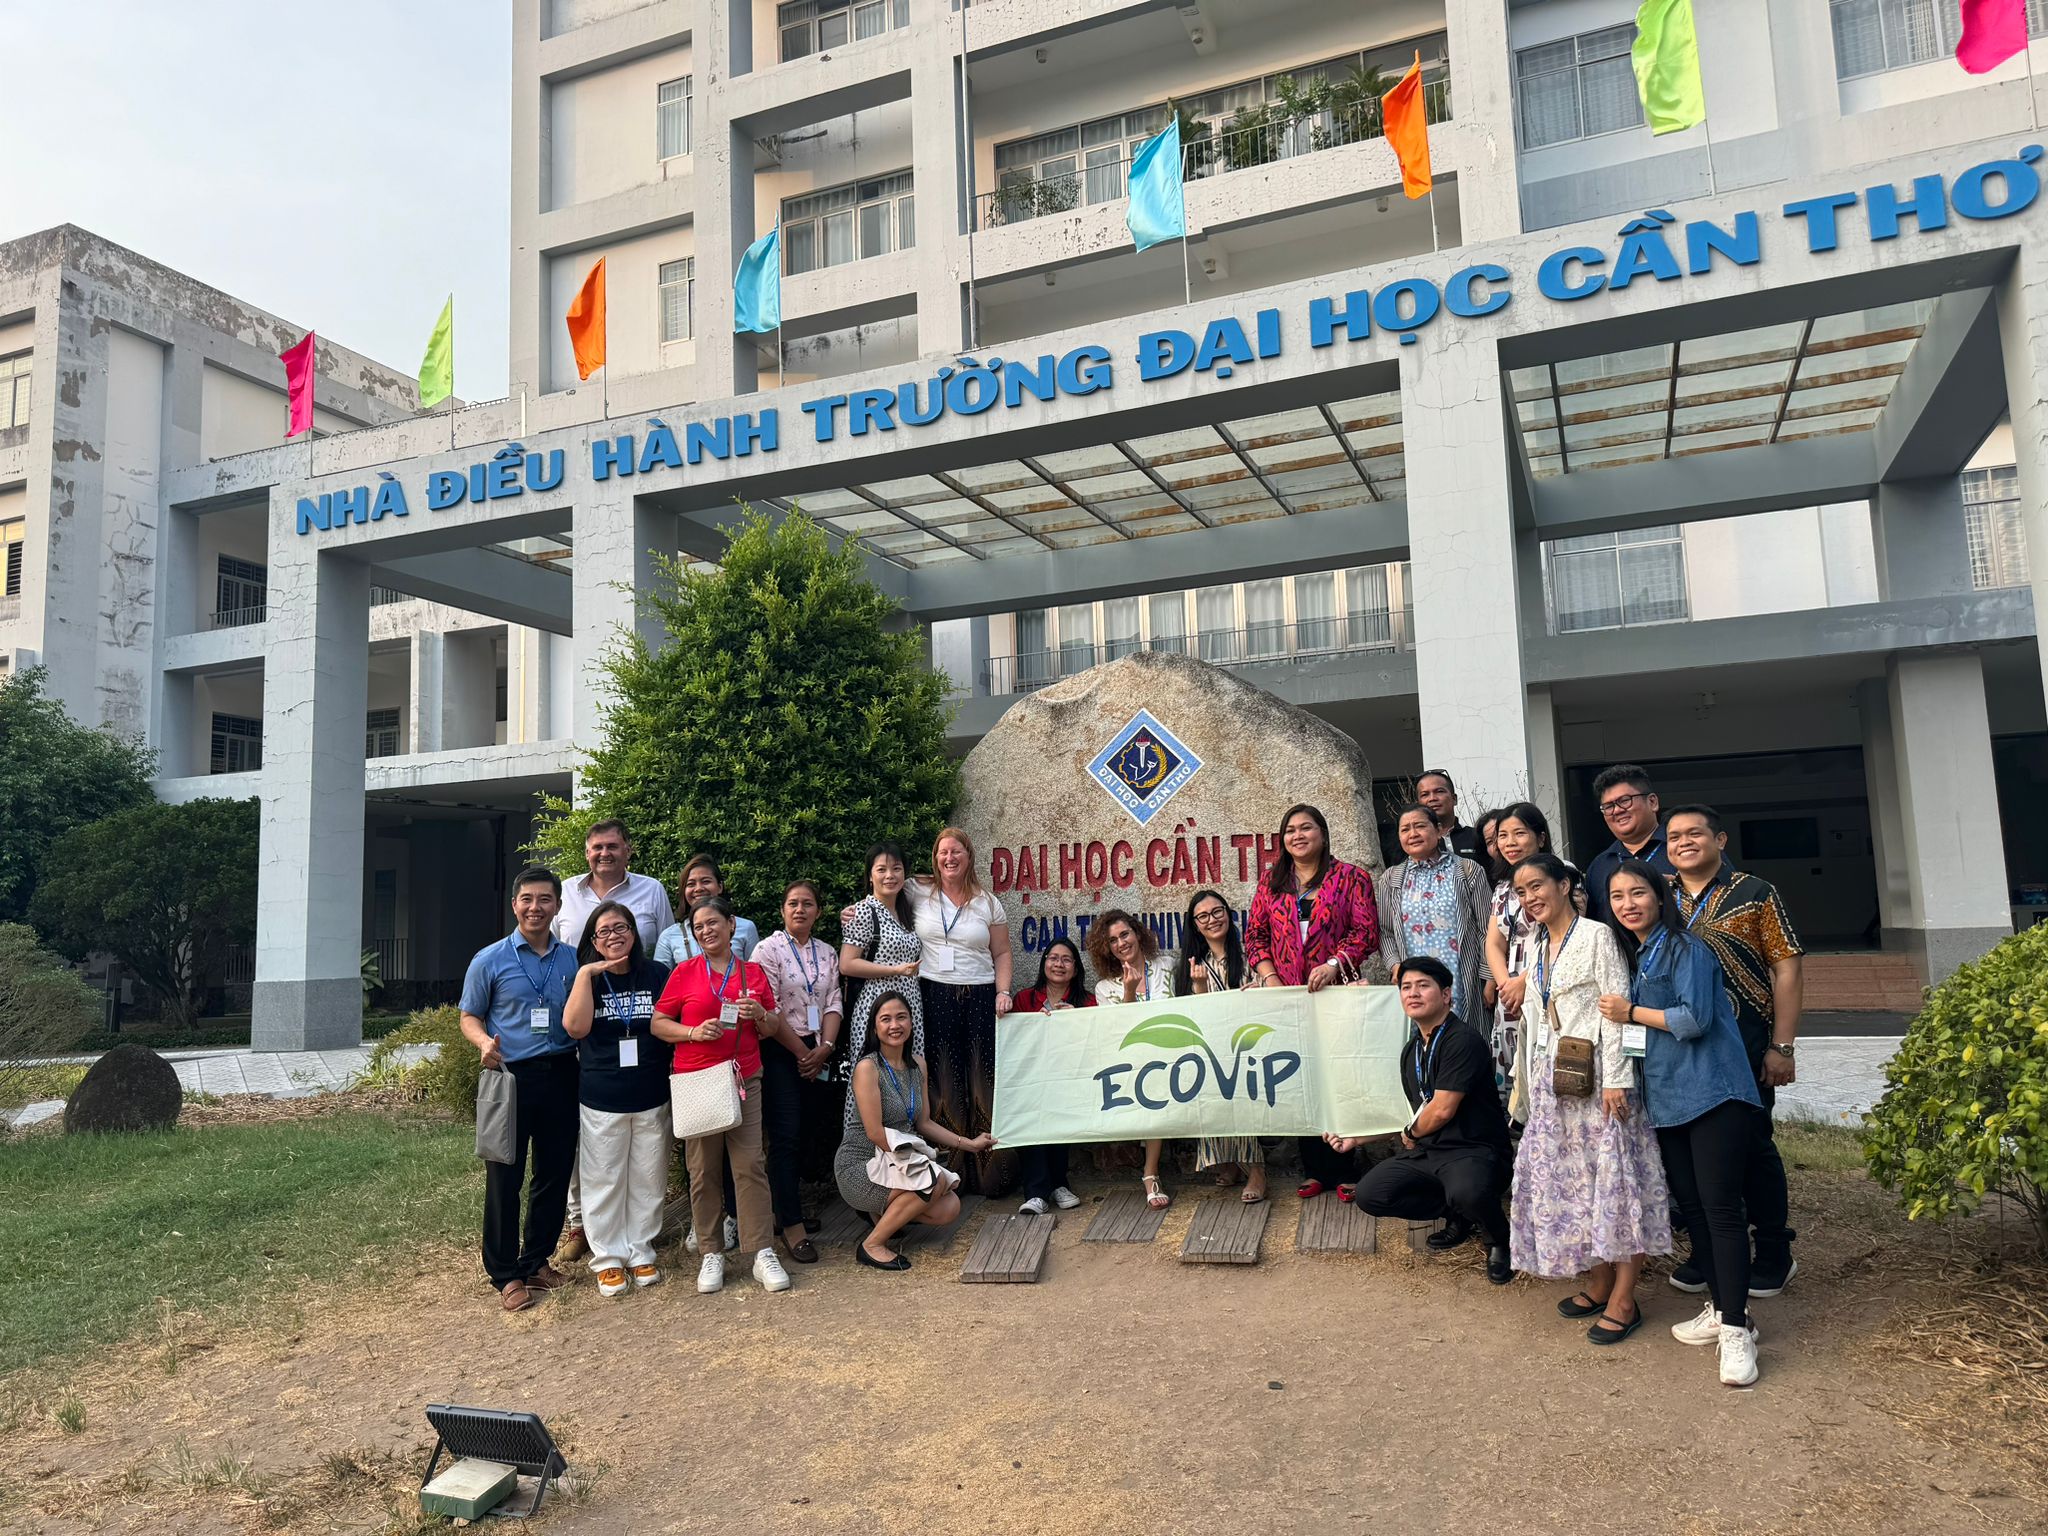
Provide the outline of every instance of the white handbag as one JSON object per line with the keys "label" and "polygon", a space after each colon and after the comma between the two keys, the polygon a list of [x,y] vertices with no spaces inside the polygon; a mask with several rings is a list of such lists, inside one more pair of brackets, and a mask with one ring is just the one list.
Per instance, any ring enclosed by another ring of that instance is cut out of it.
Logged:
{"label": "white handbag", "polygon": [[735,1062],[723,1062],[709,1067],[673,1073],[669,1082],[674,1135],[679,1139],[686,1140],[731,1130],[741,1122],[741,1097],[737,1066]]}

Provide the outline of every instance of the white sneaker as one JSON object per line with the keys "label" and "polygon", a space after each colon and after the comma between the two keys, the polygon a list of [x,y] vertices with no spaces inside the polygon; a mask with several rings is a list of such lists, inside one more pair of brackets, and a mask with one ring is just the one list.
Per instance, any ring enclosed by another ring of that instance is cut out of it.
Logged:
{"label": "white sneaker", "polygon": [[1710,1299],[1696,1316],[1684,1322],[1672,1325],[1670,1332],[1675,1339],[1683,1344],[1702,1347],[1717,1343],[1721,1335],[1720,1315],[1716,1304]]}
{"label": "white sneaker", "polygon": [[1081,1198],[1070,1189],[1063,1185],[1055,1188],[1052,1196],[1054,1204],[1060,1209],[1067,1210],[1078,1208],[1082,1203]]}
{"label": "white sneaker", "polygon": [[1758,1380],[1757,1344],[1758,1334],[1754,1327],[1724,1326],[1719,1331],[1719,1372],[1722,1385],[1747,1388]]}
{"label": "white sneaker", "polygon": [[1039,1197],[1032,1197],[1025,1200],[1019,1207],[1019,1213],[1034,1216],[1047,1214],[1047,1206],[1045,1200]]}
{"label": "white sneaker", "polygon": [[696,1287],[700,1294],[712,1294],[721,1291],[724,1282],[725,1262],[723,1254],[705,1254],[702,1258]]}
{"label": "white sneaker", "polygon": [[728,1214],[723,1221],[722,1234],[725,1251],[735,1251],[739,1246],[739,1231],[736,1218]]}
{"label": "white sneaker", "polygon": [[757,1254],[753,1268],[754,1277],[766,1291],[773,1292],[785,1291],[791,1288],[791,1280],[773,1247],[760,1250]]}
{"label": "white sneaker", "polygon": [[698,1238],[693,1227],[686,1236],[685,1245],[687,1252],[694,1253],[699,1251],[700,1246]]}

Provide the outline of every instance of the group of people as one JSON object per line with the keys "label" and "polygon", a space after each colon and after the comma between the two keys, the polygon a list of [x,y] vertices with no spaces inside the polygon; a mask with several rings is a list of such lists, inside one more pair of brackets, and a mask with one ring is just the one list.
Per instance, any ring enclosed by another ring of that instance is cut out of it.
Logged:
{"label": "group of people", "polygon": [[[1032,984],[1016,992],[1005,908],[978,880],[972,842],[955,827],[941,832],[919,877],[892,843],[869,850],[863,896],[843,911],[837,949],[814,937],[823,892],[803,879],[784,890],[781,928],[766,938],[727,901],[715,859],[693,857],[678,883],[686,917],[678,923],[661,882],[633,872],[626,828],[599,822],[586,839],[587,872],[566,884],[536,865],[514,881],[514,933],[478,952],[463,986],[462,1026],[484,1061],[516,1080],[516,1157],[487,1171],[483,1263],[508,1311],[565,1282],[550,1257],[585,1253],[605,1296],[660,1282],[654,1249],[669,1170],[671,1079],[720,1069],[739,1078],[738,1124],[684,1140],[700,1292],[722,1288],[728,1248],[753,1253],[753,1277],[770,1292],[791,1284],[781,1257],[816,1262],[800,1170],[838,1100],[834,1183],[870,1224],[855,1259],[885,1272],[911,1267],[896,1239],[913,1223],[950,1223],[962,1192],[1022,1189],[1025,1213],[1077,1207],[1065,1146],[997,1147],[992,1135],[996,1019],[1251,987],[1393,984],[1412,1024],[1400,1076],[1414,1115],[1391,1149],[1334,1133],[1298,1139],[1302,1199],[1332,1193],[1378,1215],[1445,1222],[1430,1245],[1451,1249],[1480,1233],[1496,1284],[1520,1272],[1582,1283],[1558,1305],[1599,1347],[1623,1343],[1643,1325],[1635,1288],[1647,1258],[1673,1251],[1673,1207],[1692,1247],[1671,1284],[1710,1299],[1674,1336],[1718,1348],[1723,1382],[1755,1381],[1757,1332],[1749,1300],[1779,1293],[1794,1273],[1784,1176],[1768,1113],[1776,1087],[1791,1081],[1800,1002],[1799,946],[1774,888],[1727,865],[1722,819],[1708,806],[1661,807],[1644,770],[1621,764],[1596,779],[1597,806],[1615,840],[1581,872],[1556,855],[1543,811],[1521,801],[1461,825],[1451,776],[1428,771],[1396,822],[1403,859],[1377,876],[1334,855],[1324,814],[1299,804],[1282,817],[1277,856],[1242,916],[1214,889],[1187,904],[1180,954],[1163,955],[1151,925],[1125,910],[1104,911],[1087,927],[1085,948],[1052,938]],[[1265,1151],[1257,1137],[1203,1139],[1194,1162],[1252,1203],[1267,1198]],[[1143,1198],[1166,1207],[1161,1141],[1143,1146]]]}

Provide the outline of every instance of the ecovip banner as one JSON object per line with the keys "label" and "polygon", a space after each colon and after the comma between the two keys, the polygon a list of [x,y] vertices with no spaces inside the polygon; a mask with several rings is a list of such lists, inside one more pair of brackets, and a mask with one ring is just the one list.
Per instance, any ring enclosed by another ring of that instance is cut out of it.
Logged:
{"label": "ecovip banner", "polygon": [[1403,1128],[1412,1115],[1399,1078],[1399,1058],[1412,1029],[1391,986],[1341,986],[1311,994],[1304,988],[1271,988],[1039,1014],[1012,1014],[998,1020],[994,1134],[1003,1145],[1232,1136],[1383,1135]]}

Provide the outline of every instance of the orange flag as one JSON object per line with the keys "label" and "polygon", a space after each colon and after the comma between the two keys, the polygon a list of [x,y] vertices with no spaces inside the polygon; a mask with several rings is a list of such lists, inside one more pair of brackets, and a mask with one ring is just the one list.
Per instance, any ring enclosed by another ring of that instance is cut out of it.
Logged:
{"label": "orange flag", "polygon": [[586,380],[606,363],[606,311],[605,260],[601,257],[586,278],[566,311],[566,322],[580,380]]}
{"label": "orange flag", "polygon": [[1419,199],[1431,191],[1433,184],[1427,133],[1427,118],[1421,77],[1419,50],[1414,63],[1397,84],[1382,97],[1384,135],[1400,162],[1405,194],[1410,199]]}

